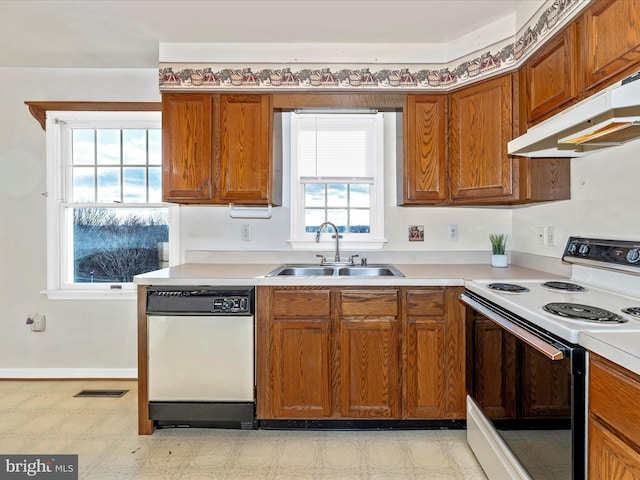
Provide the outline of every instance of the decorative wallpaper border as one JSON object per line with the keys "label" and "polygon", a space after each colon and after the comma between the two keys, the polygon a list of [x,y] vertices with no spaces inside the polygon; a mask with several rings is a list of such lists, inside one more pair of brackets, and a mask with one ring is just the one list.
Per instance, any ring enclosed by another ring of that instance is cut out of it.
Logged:
{"label": "decorative wallpaper border", "polygon": [[557,30],[565,19],[581,5],[585,5],[590,0],[554,0],[550,7],[544,10],[537,21],[531,22],[516,41],[499,46],[495,53],[490,51],[456,65],[449,66],[421,64],[417,65],[397,64],[350,64],[291,64],[285,65],[263,64],[240,64],[160,63],[159,76],[160,91],[209,90],[303,90],[400,89],[405,90],[446,89],[488,74],[510,69],[544,39]]}

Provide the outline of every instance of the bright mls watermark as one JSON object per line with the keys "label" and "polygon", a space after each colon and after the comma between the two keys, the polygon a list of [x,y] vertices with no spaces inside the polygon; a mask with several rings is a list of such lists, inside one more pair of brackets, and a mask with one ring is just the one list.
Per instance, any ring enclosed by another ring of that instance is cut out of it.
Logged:
{"label": "bright mls watermark", "polygon": [[35,479],[66,480],[78,480],[78,455],[0,455],[0,480]]}

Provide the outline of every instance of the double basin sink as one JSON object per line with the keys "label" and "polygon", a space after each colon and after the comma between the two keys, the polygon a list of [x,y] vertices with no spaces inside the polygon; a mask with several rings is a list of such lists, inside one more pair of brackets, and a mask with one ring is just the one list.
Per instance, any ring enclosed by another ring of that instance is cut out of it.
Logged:
{"label": "double basin sink", "polygon": [[285,276],[300,277],[343,277],[347,276],[370,277],[405,277],[400,271],[392,265],[386,264],[381,265],[375,264],[365,266],[345,265],[292,265],[286,264],[278,267],[266,275],[268,277]]}

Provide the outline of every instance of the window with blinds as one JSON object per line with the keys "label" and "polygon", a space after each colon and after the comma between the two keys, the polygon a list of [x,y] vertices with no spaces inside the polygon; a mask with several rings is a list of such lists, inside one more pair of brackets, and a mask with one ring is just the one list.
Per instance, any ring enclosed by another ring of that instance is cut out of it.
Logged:
{"label": "window with blinds", "polygon": [[383,114],[339,114],[325,113],[317,114],[293,113],[291,118],[292,192],[292,240],[309,240],[312,235],[315,242],[315,233],[319,225],[326,221],[335,223],[345,242],[369,241],[382,236],[382,200],[383,196],[382,165]]}

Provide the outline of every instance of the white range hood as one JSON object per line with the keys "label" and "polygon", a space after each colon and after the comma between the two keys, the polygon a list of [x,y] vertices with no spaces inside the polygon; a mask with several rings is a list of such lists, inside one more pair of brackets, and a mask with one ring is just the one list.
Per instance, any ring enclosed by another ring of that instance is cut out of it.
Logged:
{"label": "white range hood", "polygon": [[640,137],[640,80],[640,72],[592,96],[531,128],[524,134],[508,142],[508,154],[532,157],[580,157],[610,147],[615,146]]}

